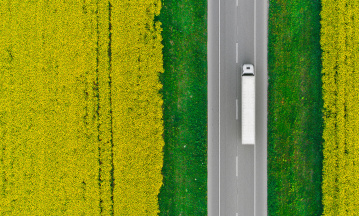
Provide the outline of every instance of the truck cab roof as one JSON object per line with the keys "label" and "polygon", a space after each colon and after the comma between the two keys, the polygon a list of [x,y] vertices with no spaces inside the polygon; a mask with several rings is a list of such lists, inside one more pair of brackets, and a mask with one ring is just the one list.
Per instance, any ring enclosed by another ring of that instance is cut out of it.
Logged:
{"label": "truck cab roof", "polygon": [[243,69],[242,76],[245,75],[250,75],[254,76],[254,66],[251,64],[243,64],[243,68],[242,66]]}

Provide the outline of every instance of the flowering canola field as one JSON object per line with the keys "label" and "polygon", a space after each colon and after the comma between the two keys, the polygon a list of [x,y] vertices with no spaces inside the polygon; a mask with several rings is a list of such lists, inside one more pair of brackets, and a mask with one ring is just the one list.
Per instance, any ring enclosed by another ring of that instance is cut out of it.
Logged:
{"label": "flowering canola field", "polygon": [[157,196],[162,185],[163,147],[162,97],[158,92],[162,87],[158,77],[159,73],[163,73],[161,23],[154,21],[154,17],[159,15],[161,8],[161,0],[108,1],[100,0],[68,1],[33,1],[13,0],[0,3],[0,186],[0,213],[6,215],[157,215],[159,211]]}
{"label": "flowering canola field", "polygon": [[359,110],[358,106],[359,96],[358,56],[359,52],[359,36],[358,32],[359,20],[358,14],[359,10],[359,1],[355,0],[322,0],[321,23],[322,27],[321,32],[321,44],[323,52],[323,67],[322,71],[324,110],[323,153],[324,157],[323,166],[323,181],[322,185],[323,197],[324,215],[357,215],[359,211],[359,202],[357,198],[359,197],[359,174],[359,158],[358,154],[359,148]]}

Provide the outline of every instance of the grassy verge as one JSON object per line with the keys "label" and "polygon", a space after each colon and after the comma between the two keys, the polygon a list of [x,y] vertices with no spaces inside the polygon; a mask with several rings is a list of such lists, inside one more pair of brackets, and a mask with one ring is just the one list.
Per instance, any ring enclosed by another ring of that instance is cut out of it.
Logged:
{"label": "grassy verge", "polygon": [[323,210],[321,202],[322,196],[321,189],[322,159],[323,161],[322,149],[323,139],[322,141],[323,123],[321,110],[323,106],[321,91],[321,63],[320,32],[320,19],[319,15],[321,8],[320,1],[302,0],[291,1],[287,0],[275,1],[271,0],[269,12],[269,27],[268,68],[269,72],[268,125],[268,215],[320,215]]}
{"label": "grassy verge", "polygon": [[161,21],[163,30],[162,34],[163,38],[164,73],[159,77],[164,87],[162,91],[164,102],[163,106],[164,112],[164,164],[162,172],[164,176],[163,183],[159,196],[160,215],[207,215],[207,209],[207,58],[207,1],[203,0],[167,0],[162,3],[161,15],[155,19]]}

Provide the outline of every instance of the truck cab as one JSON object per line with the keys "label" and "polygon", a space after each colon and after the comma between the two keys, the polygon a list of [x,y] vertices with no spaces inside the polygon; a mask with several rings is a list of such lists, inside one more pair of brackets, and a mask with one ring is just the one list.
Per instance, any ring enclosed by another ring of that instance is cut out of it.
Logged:
{"label": "truck cab", "polygon": [[243,70],[242,75],[250,75],[254,76],[254,66],[251,64],[243,64],[243,68],[242,66]]}

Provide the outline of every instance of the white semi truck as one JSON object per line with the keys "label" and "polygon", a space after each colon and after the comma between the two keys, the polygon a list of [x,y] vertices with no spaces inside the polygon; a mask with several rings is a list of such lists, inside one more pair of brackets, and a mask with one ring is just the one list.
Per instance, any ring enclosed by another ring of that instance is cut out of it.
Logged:
{"label": "white semi truck", "polygon": [[242,96],[242,103],[241,101],[242,107],[241,111],[242,113],[242,122],[241,126],[242,130],[242,145],[255,145],[255,79],[254,66],[251,64],[243,64],[241,92]]}

